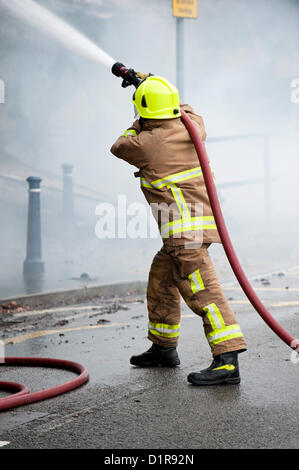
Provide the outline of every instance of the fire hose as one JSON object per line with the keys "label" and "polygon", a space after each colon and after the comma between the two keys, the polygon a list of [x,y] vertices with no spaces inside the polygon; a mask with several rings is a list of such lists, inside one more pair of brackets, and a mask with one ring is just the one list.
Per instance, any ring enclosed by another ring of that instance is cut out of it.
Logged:
{"label": "fire hose", "polygon": [[34,358],[28,357],[5,357],[5,361],[0,365],[5,366],[21,366],[54,368],[68,370],[79,374],[78,376],[62,384],[54,386],[50,388],[30,393],[30,390],[25,386],[20,383],[0,381],[0,390],[11,392],[15,392],[14,394],[0,399],[0,411],[7,410],[18,406],[32,403],[54,397],[77,388],[87,382],[89,378],[89,374],[86,368],[80,364],[72,361],[50,358],[42,358],[38,357]]}
{"label": "fire hose", "polygon": [[232,244],[224,219],[220,205],[207,154],[205,147],[201,140],[199,133],[195,125],[185,112],[181,108],[181,119],[187,129],[195,147],[202,171],[212,210],[224,250],[234,273],[240,285],[251,304],[271,329],[289,346],[296,351],[299,347],[299,341],[293,338],[272,316],[263,304],[255,292],[245,274],[241,266]]}

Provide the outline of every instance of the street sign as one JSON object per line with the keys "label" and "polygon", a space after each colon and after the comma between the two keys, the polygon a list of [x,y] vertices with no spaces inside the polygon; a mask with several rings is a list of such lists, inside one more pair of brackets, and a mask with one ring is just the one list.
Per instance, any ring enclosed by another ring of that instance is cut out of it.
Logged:
{"label": "street sign", "polygon": [[174,17],[187,18],[197,18],[198,16],[198,0],[173,0],[173,15]]}

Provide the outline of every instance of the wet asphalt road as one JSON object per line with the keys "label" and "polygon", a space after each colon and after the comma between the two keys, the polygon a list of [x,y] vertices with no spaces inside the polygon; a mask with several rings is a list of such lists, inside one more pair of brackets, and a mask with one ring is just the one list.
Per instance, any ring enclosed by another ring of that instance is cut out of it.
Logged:
{"label": "wet asphalt road", "polygon": [[[2,339],[6,342],[6,356],[38,356],[70,359],[84,364],[90,372],[90,381],[81,388],[53,399],[17,408],[0,414],[0,446],[4,449],[204,449],[288,448],[298,449],[299,383],[299,358],[269,328],[252,308],[235,283],[224,288],[247,340],[248,351],[239,356],[241,375],[241,385],[194,387],[185,380],[189,372],[198,370],[210,364],[211,357],[203,332],[200,319],[182,304],[182,329],[179,350],[181,365],[174,369],[139,369],[128,364],[131,354],[142,352],[151,345],[146,338],[147,312],[143,299],[130,298],[66,307],[23,315],[7,315],[1,322]],[[299,267],[280,276],[276,273],[252,283],[272,314],[295,338],[299,338]],[[32,391],[58,384],[74,376],[71,372],[45,369],[0,367],[0,379],[20,382],[28,385]]]}

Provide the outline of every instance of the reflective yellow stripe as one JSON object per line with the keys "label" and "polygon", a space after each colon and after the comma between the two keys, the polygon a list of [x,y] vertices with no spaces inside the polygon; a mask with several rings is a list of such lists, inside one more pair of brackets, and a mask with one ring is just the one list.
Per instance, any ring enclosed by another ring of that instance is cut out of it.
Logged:
{"label": "reflective yellow stripe", "polygon": [[141,186],[143,187],[152,188],[151,184],[144,178],[141,177],[140,182],[141,180]]}
{"label": "reflective yellow stripe", "polygon": [[144,187],[152,188],[153,187],[150,182],[148,182],[145,178],[141,177],[140,180],[141,186]]}
{"label": "reflective yellow stripe", "polygon": [[[157,189],[160,189],[164,187],[169,183],[178,183],[192,179],[196,177],[202,176],[202,171],[200,166],[192,169],[173,174],[163,178],[156,180],[152,182],[147,181],[145,178],[141,178],[141,186],[149,187],[153,187]],[[212,170],[213,179],[216,186],[216,179]]]}
{"label": "reflective yellow stripe", "polygon": [[205,287],[198,268],[197,270],[190,274],[188,277],[190,281],[191,285],[192,292],[195,293],[205,289]]}
{"label": "reflective yellow stripe", "polygon": [[191,179],[202,175],[201,167],[200,166],[195,168],[170,175],[166,177],[156,180],[150,183],[145,178],[141,178],[141,185],[145,187],[153,187],[157,189],[163,188],[164,187],[169,184],[173,183],[177,183]]}
{"label": "reflective yellow stripe", "polygon": [[185,222],[183,219],[174,220],[168,223],[164,224],[161,228],[161,230],[163,230],[169,228],[179,228],[177,227],[183,224],[190,225],[190,221],[192,225],[196,225],[202,223],[200,222],[204,222],[207,224],[211,225],[215,225],[215,220],[213,216],[201,216],[199,217],[191,217],[190,220]]}
{"label": "reflective yellow stripe", "polygon": [[188,220],[179,219],[163,225],[160,230],[162,238],[167,238],[176,233],[195,230],[218,230],[213,216],[203,216],[201,217],[192,217]]}
{"label": "reflective yellow stripe", "polygon": [[137,134],[137,132],[133,129],[129,129],[125,131],[121,136],[123,137],[132,136],[136,136]]}
{"label": "reflective yellow stripe", "polygon": [[233,324],[235,325],[230,325],[226,327],[219,330],[215,330],[210,333],[207,335],[207,339],[210,345],[214,345],[228,340],[240,337],[243,337],[243,335],[240,328],[238,324]]}
{"label": "reflective yellow stripe", "polygon": [[216,226],[212,225],[198,225],[194,226],[192,225],[187,227],[185,226],[181,228],[183,229],[175,229],[170,231],[168,235],[163,235],[163,238],[167,238],[172,235],[176,233],[182,233],[187,231],[204,230],[215,230],[217,229]]}
{"label": "reflective yellow stripe", "polygon": [[202,309],[205,311],[210,322],[213,330],[221,330],[221,329],[226,327],[226,325],[224,321],[220,311],[216,305],[215,303],[212,303]]}
{"label": "reflective yellow stripe", "polygon": [[223,369],[230,370],[234,370],[235,368],[235,366],[233,365],[228,364],[226,365],[221,366],[219,367],[211,369],[214,370],[219,370]]}
{"label": "reflective yellow stripe", "polygon": [[160,230],[162,238],[168,238],[177,233],[182,233],[187,231],[206,230],[218,230],[213,216],[196,217],[192,217],[189,210],[183,195],[182,191],[175,183],[188,180],[202,175],[201,167],[197,167],[192,169],[170,175],[164,178],[151,182],[147,181],[143,176],[140,180],[142,187],[160,189],[166,186],[171,190],[179,210],[182,218],[163,225]]}
{"label": "reflective yellow stripe", "polygon": [[171,190],[173,195],[181,214],[183,220],[190,220],[191,216],[189,211],[182,193],[181,189],[176,186],[176,185],[172,183],[168,183],[167,185]]}
{"label": "reflective yellow stripe", "polygon": [[154,323],[150,321],[149,322],[148,327],[150,332],[155,335],[165,337],[178,337],[180,333],[180,324],[172,325],[160,323]]}
{"label": "reflective yellow stripe", "polygon": [[155,330],[149,329],[149,332],[155,335],[169,338],[174,337],[178,337],[179,335],[179,333],[161,333]]}

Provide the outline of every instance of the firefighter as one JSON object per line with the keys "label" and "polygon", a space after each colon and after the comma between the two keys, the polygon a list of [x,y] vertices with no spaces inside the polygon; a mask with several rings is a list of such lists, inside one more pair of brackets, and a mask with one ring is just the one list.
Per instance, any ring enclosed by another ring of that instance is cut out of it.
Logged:
{"label": "firefighter", "polygon": [[174,367],[180,364],[177,348],[180,332],[181,296],[191,310],[202,318],[204,332],[212,353],[213,361],[209,367],[198,372],[191,372],[188,376],[188,381],[195,385],[211,385],[223,383],[238,384],[240,380],[238,354],[246,349],[246,344],[240,327],[223,293],[208,251],[210,243],[221,243],[209,201],[202,173],[194,146],[186,129],[180,119],[180,106],[196,125],[204,143],[206,136],[203,119],[195,113],[192,107],[179,101],[179,93],[175,86],[163,77],[149,75],[143,80],[137,88],[133,96],[134,107],[138,114],[134,123],[116,140],[111,149],[112,154],[138,168],[135,176],[140,178],[141,189],[157,221],[164,245],[154,258],[150,270],[147,291],[148,323],[148,338],[152,343],[151,347],[142,354],[131,356],[131,365],[143,367]]}

